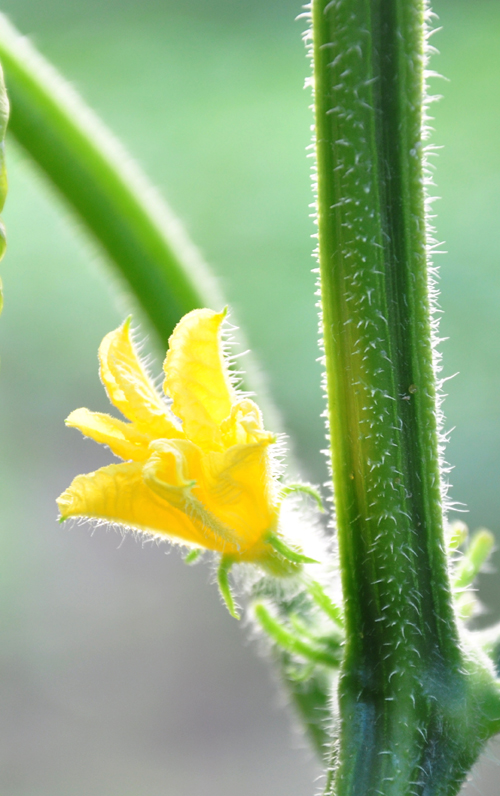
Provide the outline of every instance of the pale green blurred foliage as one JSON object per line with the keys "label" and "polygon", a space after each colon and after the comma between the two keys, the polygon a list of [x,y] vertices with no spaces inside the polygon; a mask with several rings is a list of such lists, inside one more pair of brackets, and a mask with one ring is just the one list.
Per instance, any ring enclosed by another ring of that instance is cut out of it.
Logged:
{"label": "pale green blurred foliage", "polygon": [[[241,629],[221,610],[204,568],[185,569],[176,554],[164,557],[165,548],[147,548],[99,528],[91,539],[88,528],[61,529],[56,523],[55,499],[74,474],[111,462],[111,456],[64,427],[63,419],[76,405],[108,410],[95,372],[98,342],[132,308],[123,290],[19,150],[9,147],[10,193],[4,213],[10,247],[1,267],[6,304],[0,323],[0,497],[2,507],[0,573],[0,790],[6,796],[138,796],[211,794],[312,794],[315,763],[291,750],[286,717],[273,707],[275,689],[265,668],[242,643]],[[310,139],[310,94],[301,90],[308,68],[300,38],[303,23],[292,21],[301,8],[290,0],[167,2],[52,0],[2,0],[1,7],[75,85],[123,141],[168,198],[213,267],[269,377],[306,477],[324,481],[322,401],[320,393],[311,233],[309,162],[304,153]],[[437,232],[449,254],[440,258],[443,317],[444,376],[461,371],[447,386],[447,427],[456,426],[448,450],[454,499],[469,506],[468,525],[485,525],[499,535],[500,411],[500,75],[500,9],[495,2],[436,1],[444,29],[433,41],[443,54],[431,64],[451,82],[433,81],[433,90],[446,98],[432,108],[436,119],[433,143],[445,145],[437,161]],[[500,607],[500,577],[485,576],[481,583],[485,600],[496,615]]]}

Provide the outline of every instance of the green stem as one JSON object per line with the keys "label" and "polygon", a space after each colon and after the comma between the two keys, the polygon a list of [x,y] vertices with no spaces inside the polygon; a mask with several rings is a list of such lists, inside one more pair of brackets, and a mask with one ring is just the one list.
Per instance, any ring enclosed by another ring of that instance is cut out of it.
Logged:
{"label": "green stem", "polygon": [[[226,304],[209,269],[166,203],[120,143],[50,63],[0,13],[0,58],[5,74],[11,106],[9,130],[54,185],[93,238],[100,245],[129,287],[158,336],[164,350],[173,329],[182,316],[193,309],[202,307],[221,308]],[[281,429],[281,417],[271,398],[256,359],[250,354],[245,361],[246,371],[245,386],[255,391],[269,427]],[[247,348],[243,334],[239,332],[235,335],[243,348]],[[0,104],[0,137],[3,130],[3,112]],[[0,200],[3,188],[0,157]]]}
{"label": "green stem", "polygon": [[20,35],[4,16],[0,14],[0,53],[11,104],[9,130],[51,180],[121,272],[166,348],[169,336],[178,320],[191,309],[205,306],[222,307],[224,303],[210,277],[205,265],[168,207],[122,147],[71,87],[35,49],[25,37]]}
{"label": "green stem", "polygon": [[314,644],[300,638],[295,634],[289,631],[286,627],[276,620],[262,604],[257,604],[254,609],[256,617],[265,633],[270,636],[277,645],[281,648],[292,654],[318,665],[323,665],[334,669],[338,668],[340,661],[340,644],[335,650],[325,650]]}
{"label": "green stem", "polygon": [[[423,130],[425,45],[424,36],[425,0],[312,0],[318,190],[319,255],[334,489],[345,606],[346,652],[339,689],[340,723],[339,755],[332,791],[338,796],[374,794],[453,794],[498,720],[500,706],[492,676],[462,653],[452,603],[444,536],[425,216]],[[488,719],[480,715],[483,703],[488,705]]]}
{"label": "green stem", "polygon": [[316,604],[332,621],[338,628],[343,629],[344,627],[344,618],[341,608],[331,600],[322,587],[317,581],[312,580],[306,581],[306,589]]}

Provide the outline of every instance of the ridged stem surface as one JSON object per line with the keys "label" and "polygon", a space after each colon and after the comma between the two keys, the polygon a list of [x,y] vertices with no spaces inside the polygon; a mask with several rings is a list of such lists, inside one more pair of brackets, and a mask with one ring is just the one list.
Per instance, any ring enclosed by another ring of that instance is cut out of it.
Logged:
{"label": "ridged stem surface", "polygon": [[339,796],[452,794],[456,789],[500,713],[492,676],[462,650],[451,599],[444,537],[424,199],[423,116],[425,52],[424,24],[426,11],[423,0],[314,0],[312,5],[320,267],[324,341],[335,500],[345,606],[347,643],[339,690],[340,719],[338,757],[331,791]]}

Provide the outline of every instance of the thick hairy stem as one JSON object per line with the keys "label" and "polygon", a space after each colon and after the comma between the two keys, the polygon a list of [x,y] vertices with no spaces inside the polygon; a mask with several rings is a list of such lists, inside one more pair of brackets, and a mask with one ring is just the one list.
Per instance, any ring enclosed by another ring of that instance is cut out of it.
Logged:
{"label": "thick hairy stem", "polygon": [[340,717],[337,762],[331,790],[340,796],[454,794],[485,741],[499,727],[500,706],[492,673],[479,657],[463,651],[453,609],[443,534],[443,517],[425,219],[423,127],[426,10],[424,0],[312,0],[320,274],[334,489],[345,606],[346,649],[339,689]]}

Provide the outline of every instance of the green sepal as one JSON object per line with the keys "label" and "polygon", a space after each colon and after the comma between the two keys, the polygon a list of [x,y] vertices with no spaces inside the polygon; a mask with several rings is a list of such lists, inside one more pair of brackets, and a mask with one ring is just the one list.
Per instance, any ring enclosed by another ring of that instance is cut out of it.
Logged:
{"label": "green sepal", "polygon": [[337,626],[343,629],[344,627],[344,619],[342,609],[332,601],[318,582],[314,580],[309,580],[306,584],[307,590],[316,604]]}
{"label": "green sepal", "polygon": [[195,564],[199,561],[203,551],[200,548],[190,550],[184,557],[183,560],[185,564],[190,566]]}
{"label": "green sepal", "polygon": [[217,575],[217,580],[220,594],[231,616],[238,620],[241,618],[237,611],[229,582],[229,572],[234,562],[234,558],[227,556],[222,556],[221,559]]}
{"label": "green sepal", "polygon": [[319,564],[317,560],[307,557],[297,550],[290,547],[280,538],[274,534],[270,534],[266,540],[278,553],[291,562],[297,564],[306,564],[310,563]]}
{"label": "green sepal", "polygon": [[324,513],[325,509],[319,491],[312,486],[307,484],[293,483],[285,486],[281,489],[279,498],[282,500],[291,495],[301,493],[312,497],[315,501],[320,512]]}

